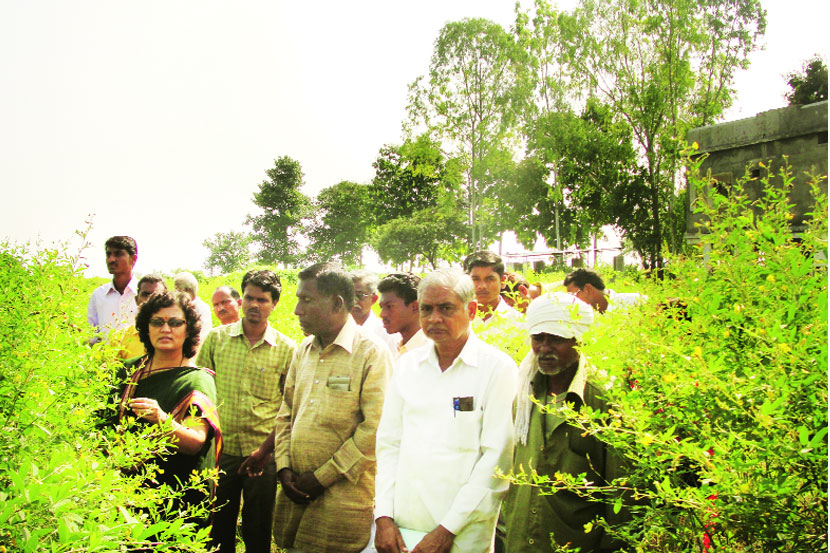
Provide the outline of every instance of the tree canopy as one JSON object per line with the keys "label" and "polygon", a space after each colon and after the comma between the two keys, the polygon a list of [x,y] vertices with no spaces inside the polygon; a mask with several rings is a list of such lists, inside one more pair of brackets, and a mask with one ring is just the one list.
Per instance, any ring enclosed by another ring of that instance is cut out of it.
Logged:
{"label": "tree canopy", "polygon": [[804,63],[803,71],[790,73],[787,78],[787,84],[793,89],[785,96],[791,105],[804,105],[826,100],[828,99],[828,73],[826,65],[821,57],[816,56]]}

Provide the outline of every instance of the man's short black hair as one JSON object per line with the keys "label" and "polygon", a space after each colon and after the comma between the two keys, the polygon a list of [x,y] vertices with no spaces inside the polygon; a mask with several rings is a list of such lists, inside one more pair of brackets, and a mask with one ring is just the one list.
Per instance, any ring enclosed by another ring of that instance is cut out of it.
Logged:
{"label": "man's short black hair", "polygon": [[137,243],[132,237],[126,236],[112,236],[105,243],[105,251],[110,248],[113,249],[124,249],[130,256],[137,255]]}
{"label": "man's short black hair", "polygon": [[497,274],[498,272],[500,278],[504,276],[505,271],[503,261],[501,257],[494,253],[486,250],[482,250],[469,255],[463,262],[464,270],[469,275],[474,267],[491,267]]}
{"label": "man's short black hair", "polygon": [[144,283],[155,284],[161,283],[165,291],[168,291],[167,286],[163,278],[160,274],[156,273],[151,273],[141,277],[136,285],[139,290]]}
{"label": "man's short black hair", "polygon": [[236,299],[240,299],[240,293],[234,288],[230,286],[226,286],[226,289],[227,287],[232,298]]}
{"label": "man's short black hair", "polygon": [[302,281],[307,280],[315,280],[319,292],[327,296],[340,296],[343,300],[346,311],[350,312],[354,306],[355,298],[355,291],[352,275],[337,263],[331,262],[322,262],[310,266],[302,270],[298,275],[298,279]]}
{"label": "man's short black hair", "polygon": [[593,271],[585,269],[576,269],[566,276],[562,284],[567,287],[572,284],[581,290],[583,289],[586,284],[590,284],[595,288],[601,291],[605,289],[604,283],[601,277]]}
{"label": "man's short black hair", "polygon": [[281,292],[281,281],[278,275],[270,270],[265,269],[263,270],[253,270],[249,271],[244,275],[241,286],[242,292],[244,295],[245,287],[250,284],[257,286],[265,292],[270,292],[272,300],[275,302],[279,300]]}
{"label": "man's short black hair", "polygon": [[417,300],[417,291],[421,278],[411,273],[392,273],[383,278],[376,289],[381,293],[392,292],[404,301],[404,305],[410,305],[413,301]]}

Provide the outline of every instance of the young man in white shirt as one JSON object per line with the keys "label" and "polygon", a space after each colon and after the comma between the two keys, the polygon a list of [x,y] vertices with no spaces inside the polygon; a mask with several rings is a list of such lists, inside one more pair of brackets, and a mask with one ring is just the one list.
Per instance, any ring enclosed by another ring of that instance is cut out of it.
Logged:
{"label": "young man in white shirt", "polygon": [[417,289],[421,278],[411,273],[393,273],[383,278],[377,288],[380,293],[380,317],[387,334],[400,334],[401,338],[392,357],[396,360],[401,354],[427,344],[429,341],[421,329],[417,296]]}
{"label": "young man in white shirt", "polygon": [[135,240],[128,236],[112,236],[105,243],[106,260],[108,271],[113,277],[111,282],[107,282],[93,291],[88,306],[87,318],[90,325],[96,328],[97,334],[89,342],[94,343],[106,338],[110,331],[126,329],[133,324],[138,309],[135,300],[137,292],[137,281],[133,275],[133,268],[137,260],[137,245]]}
{"label": "young man in white shirt", "polygon": [[489,251],[484,250],[473,253],[464,260],[464,271],[471,276],[475,289],[475,296],[478,308],[478,313],[482,320],[487,321],[495,314],[513,319],[522,318],[518,311],[506,303],[501,296],[501,290],[506,278],[503,261],[501,257]]}
{"label": "young man in white shirt", "polygon": [[379,553],[397,553],[415,544],[404,541],[411,536],[426,550],[438,553],[487,553],[491,549],[501,500],[508,488],[507,482],[495,476],[497,470],[510,471],[513,449],[512,408],[515,393],[517,370],[515,362],[504,353],[480,341],[472,331],[471,323],[476,315],[475,289],[469,276],[455,269],[441,269],[426,276],[419,284],[418,295],[421,325],[432,346],[419,348],[401,356],[389,384],[377,436],[376,455],[378,467],[375,491],[376,548]]}

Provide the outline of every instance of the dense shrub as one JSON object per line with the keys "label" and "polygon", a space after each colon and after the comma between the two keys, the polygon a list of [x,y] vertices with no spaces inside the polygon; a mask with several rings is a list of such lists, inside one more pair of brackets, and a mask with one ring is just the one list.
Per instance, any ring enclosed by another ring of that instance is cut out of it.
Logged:
{"label": "dense shrub", "polygon": [[[149,490],[139,487],[143,473],[127,478],[120,469],[138,465],[140,458],[162,450],[165,441],[158,436],[134,434],[122,435],[110,430],[99,430],[100,419],[95,414],[102,409],[115,366],[113,349],[103,344],[90,348],[86,344],[92,334],[84,318],[90,287],[75,268],[78,258],[70,258],[60,251],[0,244],[0,436],[0,551],[121,551],[144,546],[157,551],[205,551],[206,530],[198,531],[177,513],[168,513],[174,493],[167,489]],[[203,479],[193,479],[192,486],[205,486]],[[150,546],[152,535],[162,543]]]}
{"label": "dense shrub", "polygon": [[599,499],[623,491],[633,522],[615,530],[628,544],[631,551],[667,552],[688,551],[827,551],[827,204],[814,179],[815,207],[808,229],[795,239],[790,228],[790,207],[787,197],[793,178],[785,171],[774,181],[765,179],[763,197],[753,202],[737,187],[726,197],[710,192],[714,188],[704,177],[690,177],[700,199],[697,207],[706,217],[696,255],[672,260],[671,273],[662,284],[648,286],[649,304],[628,314],[611,313],[600,318],[586,337],[584,352],[601,375],[613,407],[610,414],[569,415],[573,421],[613,446],[631,467],[628,477],[609,485],[562,477],[541,484],[553,490],[564,488]]}

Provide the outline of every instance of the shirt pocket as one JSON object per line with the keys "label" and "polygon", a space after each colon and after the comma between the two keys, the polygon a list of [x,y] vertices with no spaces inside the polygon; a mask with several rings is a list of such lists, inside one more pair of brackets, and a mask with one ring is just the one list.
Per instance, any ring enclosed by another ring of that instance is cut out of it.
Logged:
{"label": "shirt pocket", "polygon": [[479,409],[468,411],[454,410],[450,425],[451,430],[449,434],[449,447],[465,451],[478,451],[480,448],[480,442],[481,426],[483,415],[483,411]]}
{"label": "shirt pocket", "polygon": [[318,421],[320,425],[331,429],[347,431],[352,429],[355,413],[358,409],[359,395],[359,390],[354,378],[350,378],[350,375],[332,375],[327,378],[326,383],[322,388],[322,402],[321,408],[318,412]]}
{"label": "shirt pocket", "polygon": [[258,366],[251,370],[250,385],[250,391],[255,400],[262,402],[278,401],[279,393],[280,379],[282,375],[273,368],[265,366]]}

